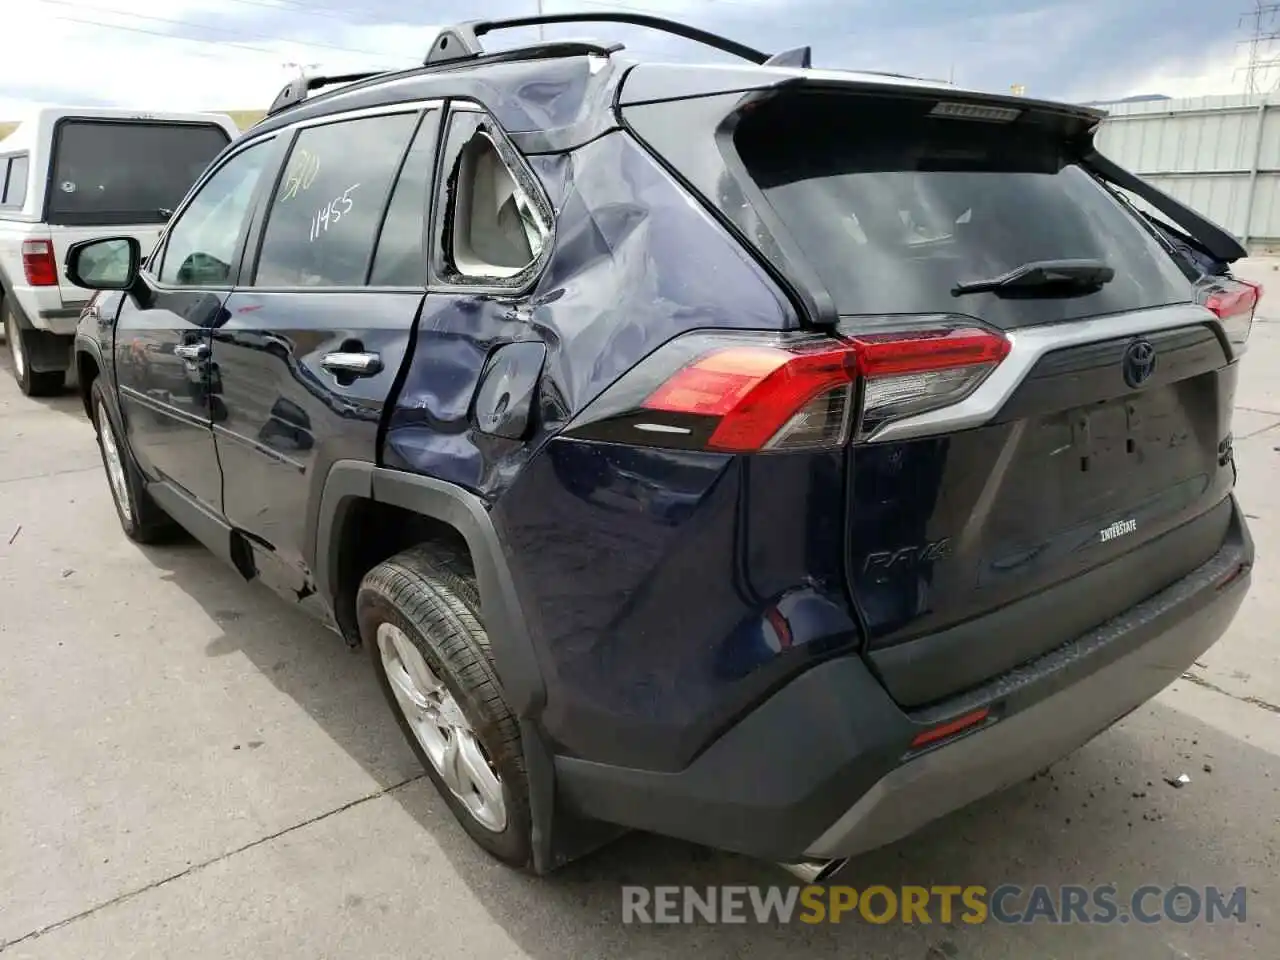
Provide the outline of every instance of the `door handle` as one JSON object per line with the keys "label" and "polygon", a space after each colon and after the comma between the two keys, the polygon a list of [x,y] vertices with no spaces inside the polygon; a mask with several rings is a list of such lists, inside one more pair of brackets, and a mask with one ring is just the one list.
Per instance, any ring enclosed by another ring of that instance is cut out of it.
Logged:
{"label": "door handle", "polygon": [[382,369],[382,363],[379,354],[372,352],[331,352],[322,357],[320,364],[324,369],[334,374],[360,377],[377,375]]}
{"label": "door handle", "polygon": [[209,354],[209,348],[207,344],[202,343],[200,344],[194,344],[178,345],[173,348],[173,354],[178,357],[187,360],[196,360],[206,358]]}

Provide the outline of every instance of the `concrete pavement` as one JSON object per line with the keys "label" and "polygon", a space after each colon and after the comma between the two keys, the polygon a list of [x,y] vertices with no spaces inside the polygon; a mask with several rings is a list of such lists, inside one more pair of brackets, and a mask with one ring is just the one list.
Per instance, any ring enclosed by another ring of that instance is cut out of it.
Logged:
{"label": "concrete pavement", "polygon": [[[1044,776],[956,814],[901,843],[857,860],[840,878],[850,884],[1023,883],[1246,885],[1250,890],[1246,925],[1002,926],[623,926],[620,884],[783,883],[786,877],[770,866],[651,837],[633,836],[542,881],[512,873],[477,853],[425,782],[377,690],[366,658],[259,588],[249,588],[196,544],[139,549],[120,534],[89,426],[74,396],[38,401],[21,397],[6,370],[0,378],[0,954],[15,958],[534,958],[897,957],[920,958],[1223,958],[1280,956],[1280,666],[1278,662],[1280,489],[1280,271],[1256,262],[1244,270],[1274,287],[1245,362],[1235,429],[1241,492],[1260,552],[1252,593],[1230,633],[1185,680]],[[1184,771],[1192,783],[1175,791],[1163,779]]]}

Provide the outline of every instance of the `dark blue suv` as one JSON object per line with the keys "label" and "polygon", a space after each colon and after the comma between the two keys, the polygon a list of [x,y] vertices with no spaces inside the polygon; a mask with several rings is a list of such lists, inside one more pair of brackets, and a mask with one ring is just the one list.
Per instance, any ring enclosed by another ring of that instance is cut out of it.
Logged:
{"label": "dark blue suv", "polygon": [[[367,646],[400,724],[466,831],[502,861],[544,872],[634,827],[785,863],[807,878],[1048,766],[1156,694],[1223,634],[1247,591],[1254,551],[1233,493],[1232,397],[1259,290],[1230,276],[1237,240],[1096,153],[1092,110],[878,74],[813,70],[803,49],[770,57],[722,38],[649,17],[605,13],[470,24],[443,30],[422,68],[299,82],[281,92],[269,116],[225,150],[191,190],[144,263],[132,239],[92,240],[67,254],[68,276],[96,291],[75,342],[80,380],[125,533],[146,543],[181,525],[243,574],[325,617],[350,644]],[[742,65],[665,65],[627,60],[617,45],[562,41],[487,53],[477,38],[499,27],[603,19],[661,28],[740,56]]]}

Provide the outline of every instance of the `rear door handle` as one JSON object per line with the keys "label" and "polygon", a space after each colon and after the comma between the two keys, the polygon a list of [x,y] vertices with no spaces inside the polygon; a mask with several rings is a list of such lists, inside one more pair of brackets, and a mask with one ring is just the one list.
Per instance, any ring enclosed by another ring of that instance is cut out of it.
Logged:
{"label": "rear door handle", "polygon": [[320,363],[323,368],[332,373],[360,377],[377,375],[382,369],[382,363],[379,354],[372,352],[332,352],[323,356]]}
{"label": "rear door handle", "polygon": [[192,360],[205,359],[209,354],[209,348],[206,343],[196,344],[178,345],[173,348],[173,354],[178,357],[187,360]]}

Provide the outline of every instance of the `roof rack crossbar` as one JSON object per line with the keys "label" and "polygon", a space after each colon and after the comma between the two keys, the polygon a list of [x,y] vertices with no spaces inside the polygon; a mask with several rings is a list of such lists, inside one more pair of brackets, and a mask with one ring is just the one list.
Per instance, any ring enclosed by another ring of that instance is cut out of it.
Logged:
{"label": "roof rack crossbar", "polygon": [[440,39],[449,33],[456,36],[458,46],[468,50],[463,56],[477,56],[483,53],[477,38],[493,31],[540,25],[601,22],[620,23],[650,28],[703,44],[757,64],[765,64],[770,57],[761,51],[716,34],[660,17],[622,12],[588,12],[547,14],[492,20],[480,20],[444,29],[426,62],[432,62],[439,48]]}
{"label": "roof rack crossbar", "polygon": [[[808,67],[811,55],[808,47],[785,51],[773,56],[720,35],[657,16],[624,12],[604,11],[600,12],[544,14],[501,19],[468,21],[441,28],[423,62],[425,67],[484,57],[486,53],[478,37],[500,30],[543,25],[575,23],[620,23],[657,30],[702,44],[759,65],[769,64]],[[356,82],[376,77],[388,71],[371,71],[333,76],[300,77],[287,84],[276,97],[267,111],[268,117],[304,101],[308,93],[326,86]],[[528,54],[549,53],[563,45],[579,51],[608,55],[623,49],[621,44],[602,45],[581,43],[569,44],[541,43],[520,50]]]}

